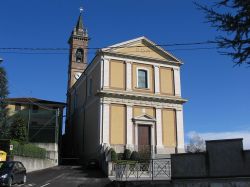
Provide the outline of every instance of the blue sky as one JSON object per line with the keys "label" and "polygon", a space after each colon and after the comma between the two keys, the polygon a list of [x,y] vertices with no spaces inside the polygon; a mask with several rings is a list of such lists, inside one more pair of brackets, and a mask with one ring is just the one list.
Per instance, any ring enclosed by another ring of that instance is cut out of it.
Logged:
{"label": "blue sky", "polygon": [[[159,0],[154,1],[148,0],[135,1],[131,0],[87,0],[83,1],[77,0],[72,1],[66,0],[13,0],[0,2],[0,47],[68,48],[67,42],[79,14],[79,6],[84,5],[84,24],[88,29],[91,39],[88,47],[103,47],[141,36],[145,36],[159,44],[195,42],[212,40],[218,33],[205,22],[203,13],[196,9],[191,0],[177,0],[173,1]],[[218,53],[216,48],[203,50],[172,50],[178,47],[167,47],[171,52],[185,63],[182,67],[181,73],[182,87],[182,96],[189,100],[184,107],[184,119],[186,139],[194,132],[198,133],[208,139],[207,132],[212,137],[228,138],[233,137],[250,137],[250,89],[249,85],[250,69],[245,66],[234,67],[231,59],[227,56],[223,56]],[[66,97],[68,54],[66,50],[62,52],[66,54],[28,54],[8,53],[0,49],[0,55],[4,60],[4,66],[7,71],[10,84],[10,97],[16,97],[27,96],[65,102]],[[91,50],[88,59],[92,59],[95,51]],[[250,140],[244,142],[246,147],[250,149]],[[214,47],[205,45],[196,47]],[[204,4],[209,1],[199,0]],[[186,46],[181,48],[191,48]]]}

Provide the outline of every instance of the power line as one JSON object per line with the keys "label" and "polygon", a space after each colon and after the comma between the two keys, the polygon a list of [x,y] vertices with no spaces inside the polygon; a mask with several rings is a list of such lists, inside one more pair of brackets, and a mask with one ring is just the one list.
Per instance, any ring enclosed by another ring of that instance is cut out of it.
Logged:
{"label": "power line", "polygon": [[[0,50],[10,50],[27,51],[63,51],[73,49],[79,49],[77,48],[33,48],[15,47],[0,47]],[[203,41],[201,42],[195,42],[181,43],[163,44],[156,44],[152,46],[155,47],[165,47],[182,46],[187,46],[200,45],[211,44],[215,44],[218,42],[214,41]],[[95,50],[99,50],[104,48],[107,49],[112,49],[129,48],[137,48],[150,47],[148,46],[143,46],[137,45],[139,46],[117,46],[111,47],[113,46],[107,47],[90,47],[84,48],[82,49]]]}
{"label": "power line", "polygon": [[[33,55],[67,55],[70,53],[51,53],[53,52],[47,53],[42,53],[32,52],[34,53],[30,52],[31,53],[18,51],[6,52],[1,52],[0,50],[0,54],[16,54]],[[175,51],[187,51],[204,50],[217,49],[217,47],[199,47],[195,48],[182,48],[166,49],[166,50],[170,52]],[[131,52],[135,52],[146,53],[149,51],[129,51]],[[97,54],[94,52],[89,52],[89,54]]]}

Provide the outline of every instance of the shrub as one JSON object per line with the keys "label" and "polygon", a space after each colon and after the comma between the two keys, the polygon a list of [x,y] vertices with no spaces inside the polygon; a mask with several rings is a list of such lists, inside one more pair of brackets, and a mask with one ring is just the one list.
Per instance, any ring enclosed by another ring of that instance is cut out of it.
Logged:
{"label": "shrub", "polygon": [[125,149],[124,152],[124,158],[125,160],[129,160],[131,156],[131,151],[129,149]]}
{"label": "shrub", "polygon": [[117,159],[119,160],[123,160],[124,158],[124,154],[122,153],[117,153]]}
{"label": "shrub", "polygon": [[139,153],[137,151],[133,151],[130,158],[132,160],[138,161],[139,159]]}
{"label": "shrub", "polygon": [[11,143],[13,146],[13,150],[11,151],[11,155],[21,156],[28,157],[39,158],[43,159],[46,158],[46,150],[44,149],[29,143],[23,144],[16,141],[11,141]]}
{"label": "shrub", "polygon": [[111,160],[112,162],[116,162],[118,159],[117,154],[113,148],[111,148],[110,151],[111,156]]}

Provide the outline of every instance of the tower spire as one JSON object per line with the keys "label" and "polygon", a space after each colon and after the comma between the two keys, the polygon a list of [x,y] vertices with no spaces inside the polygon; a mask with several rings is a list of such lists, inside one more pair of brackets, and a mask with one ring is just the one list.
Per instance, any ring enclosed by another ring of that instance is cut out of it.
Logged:
{"label": "tower spire", "polygon": [[82,17],[83,9],[81,6],[79,9],[80,10],[80,14],[78,18],[78,20],[76,26],[76,31],[81,31],[82,32],[84,27],[83,26],[83,21]]}

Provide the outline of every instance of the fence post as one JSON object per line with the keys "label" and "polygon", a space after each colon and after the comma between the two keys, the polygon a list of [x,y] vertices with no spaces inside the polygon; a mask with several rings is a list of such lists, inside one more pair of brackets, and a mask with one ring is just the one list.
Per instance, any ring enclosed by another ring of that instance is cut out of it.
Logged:
{"label": "fence post", "polygon": [[154,180],[153,176],[154,178],[154,167],[153,169],[154,165],[153,164],[154,160],[152,158],[152,168],[151,166],[152,174],[152,181]]}

